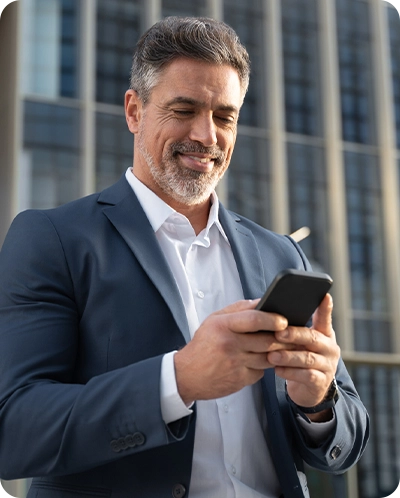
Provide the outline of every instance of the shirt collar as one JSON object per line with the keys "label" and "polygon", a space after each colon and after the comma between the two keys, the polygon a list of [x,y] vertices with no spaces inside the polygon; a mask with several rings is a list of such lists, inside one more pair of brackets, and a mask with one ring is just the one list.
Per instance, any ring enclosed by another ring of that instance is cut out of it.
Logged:
{"label": "shirt collar", "polygon": [[[177,212],[160,198],[137,178],[133,173],[132,169],[128,168],[125,174],[127,180],[137,197],[154,231],[157,232],[170,216]],[[228,239],[218,218],[219,210],[219,201],[216,193],[214,190],[211,195],[211,207],[207,224],[205,231],[206,231],[206,237],[214,223],[226,241],[229,243]]]}

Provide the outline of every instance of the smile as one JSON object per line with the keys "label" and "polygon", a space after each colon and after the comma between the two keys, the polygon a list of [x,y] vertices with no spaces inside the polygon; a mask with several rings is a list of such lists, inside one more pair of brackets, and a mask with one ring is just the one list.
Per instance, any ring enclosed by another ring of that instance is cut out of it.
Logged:
{"label": "smile", "polygon": [[206,164],[207,163],[212,162],[215,160],[212,158],[201,158],[193,156],[186,156],[193,160],[198,162]]}

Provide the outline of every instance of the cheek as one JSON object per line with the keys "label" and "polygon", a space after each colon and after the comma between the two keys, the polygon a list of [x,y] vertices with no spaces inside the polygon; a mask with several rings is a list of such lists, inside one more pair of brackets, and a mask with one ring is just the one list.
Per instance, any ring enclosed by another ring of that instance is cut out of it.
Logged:
{"label": "cheek", "polygon": [[225,137],[221,143],[220,147],[225,151],[226,155],[227,161],[230,161],[235,146],[236,138],[236,133],[234,136],[230,135],[229,137]]}

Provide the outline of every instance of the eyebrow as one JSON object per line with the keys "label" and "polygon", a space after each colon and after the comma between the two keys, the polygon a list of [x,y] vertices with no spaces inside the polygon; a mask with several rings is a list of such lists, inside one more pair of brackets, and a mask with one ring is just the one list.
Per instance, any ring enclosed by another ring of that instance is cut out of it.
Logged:
{"label": "eyebrow", "polygon": [[[175,104],[186,104],[194,106],[202,107],[206,107],[207,104],[205,102],[201,101],[188,97],[179,96],[174,98],[166,103],[167,106],[171,106]],[[217,108],[217,110],[230,112],[239,113],[239,109],[236,106],[232,105],[222,105]]]}

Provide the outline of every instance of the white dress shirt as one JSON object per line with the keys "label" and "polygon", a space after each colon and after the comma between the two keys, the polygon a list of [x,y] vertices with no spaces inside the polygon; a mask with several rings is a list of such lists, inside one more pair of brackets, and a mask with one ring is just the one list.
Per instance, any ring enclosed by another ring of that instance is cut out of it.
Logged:
{"label": "white dress shirt", "polygon": [[[220,399],[196,402],[197,410],[196,427],[190,493],[191,498],[277,498],[280,493],[280,487],[265,438],[267,424],[260,384],[257,383],[229,396]],[[191,338],[205,318],[216,311],[244,297],[238,272],[229,242],[218,219],[219,202],[216,194],[212,193],[212,204],[207,225],[197,236],[187,218],[170,207],[136,178],[128,168],[126,176],[146,214],[172,271],[185,307]],[[193,411],[184,404],[177,390],[173,359],[175,352],[171,352],[163,357],[161,377],[161,405],[163,418],[166,423],[188,416]],[[327,424],[308,424],[301,420],[309,433],[311,426],[322,426]]]}

